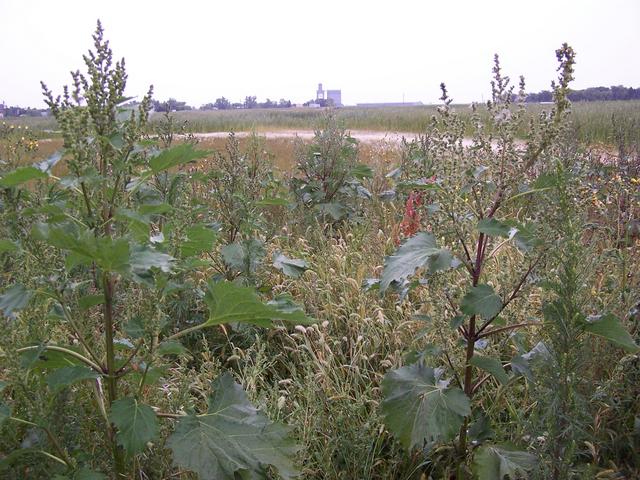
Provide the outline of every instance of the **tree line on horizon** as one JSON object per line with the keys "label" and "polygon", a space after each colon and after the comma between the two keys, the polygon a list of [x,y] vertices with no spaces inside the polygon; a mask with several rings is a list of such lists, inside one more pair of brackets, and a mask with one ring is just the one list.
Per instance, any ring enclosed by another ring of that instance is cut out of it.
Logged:
{"label": "tree line on horizon", "polygon": [[[569,100],[573,102],[590,101],[608,101],[631,100],[640,100],[640,88],[626,87],[619,85],[617,86],[605,87],[601,86],[588,88],[579,90],[571,90],[567,95]],[[553,102],[553,93],[549,90],[543,90],[537,93],[531,93],[527,95],[526,102],[530,103]]]}
{"label": "tree line on horizon", "polygon": [[[204,111],[213,110],[242,109],[269,108],[289,108],[295,106],[292,102],[283,98],[278,101],[267,99],[263,102],[258,102],[256,96],[246,96],[243,102],[232,102],[223,96],[216,99],[215,102],[202,105],[198,108],[189,105],[184,101],[180,101],[173,98],[164,101],[152,100],[152,107],[157,112],[164,112],[198,110]],[[571,90],[568,94],[568,99],[573,102],[608,101],[640,100],[640,87],[635,88],[619,85],[608,87],[591,87],[579,90]],[[48,109],[14,106],[10,106],[0,103],[0,117],[40,116],[49,114]],[[528,103],[544,103],[553,101],[552,91],[548,90],[528,94],[525,100]],[[307,106],[313,102],[319,102],[321,107],[330,106],[326,100],[310,100],[302,105]]]}

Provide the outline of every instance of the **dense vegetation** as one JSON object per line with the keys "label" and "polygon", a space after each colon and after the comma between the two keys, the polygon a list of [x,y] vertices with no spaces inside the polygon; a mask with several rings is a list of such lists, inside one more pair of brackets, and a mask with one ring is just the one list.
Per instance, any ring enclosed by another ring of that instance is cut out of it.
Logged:
{"label": "dense vegetation", "polygon": [[243,144],[231,134],[223,150],[207,151],[185,132],[181,117],[166,115],[150,124],[151,92],[133,109],[126,106],[124,62],[115,62],[99,24],[84,72],[73,73],[73,86],[58,97],[42,87],[64,141],[64,150],[41,160],[37,138],[14,126],[3,126],[0,174],[0,475],[4,478],[102,479],[109,478],[504,479],[634,478],[640,475],[640,351],[640,276],[638,269],[640,226],[640,153],[633,135],[617,135],[614,154],[577,141],[567,96],[573,75],[574,51],[565,44],[557,52],[559,72],[550,109],[532,116],[525,106],[524,80],[515,88],[495,58],[490,101],[459,115],[442,84],[442,104],[431,118],[422,119],[422,136],[388,151],[368,154],[345,129],[343,112],[320,118],[312,142],[297,141],[292,170],[278,173],[264,140],[256,135]]}
{"label": "dense vegetation", "polygon": [[[640,88],[626,87],[619,85],[620,86],[602,87],[594,87],[578,90],[572,90],[567,93],[568,99],[572,101],[615,101],[640,100]],[[527,94],[526,102],[553,102],[553,92],[548,90],[544,90],[540,92]]]}

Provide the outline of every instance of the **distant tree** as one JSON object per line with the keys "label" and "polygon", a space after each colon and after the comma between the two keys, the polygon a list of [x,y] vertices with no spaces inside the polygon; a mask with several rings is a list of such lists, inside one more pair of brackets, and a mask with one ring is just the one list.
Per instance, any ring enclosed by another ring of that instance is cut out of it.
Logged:
{"label": "distant tree", "polygon": [[248,109],[256,108],[258,107],[258,103],[256,99],[258,97],[254,96],[246,96],[245,99],[244,103],[244,107]]}
{"label": "distant tree", "polygon": [[153,100],[152,103],[153,109],[157,112],[168,112],[177,111],[190,110],[193,108],[185,103],[187,102],[176,101],[178,100],[171,98],[165,102],[161,102],[157,100]]}
{"label": "distant tree", "polygon": [[200,106],[199,110],[204,111],[208,111],[213,110],[218,107],[215,107],[214,103],[208,103]]}
{"label": "distant tree", "polygon": [[286,100],[283,98],[279,100],[278,107],[283,108],[289,108],[293,105],[292,104],[290,100]]}
{"label": "distant tree", "polygon": [[214,107],[218,109],[223,110],[231,108],[231,102],[227,99],[224,97],[219,97],[221,98],[217,98],[214,104]]}
{"label": "distant tree", "polygon": [[274,101],[271,101],[268,97],[265,102],[259,104],[260,107],[263,108],[275,108],[279,105]]}
{"label": "distant tree", "polygon": [[[636,100],[640,99],[640,89],[619,85],[617,86],[605,87],[601,86],[597,87],[592,87],[580,90],[572,90],[567,94],[568,99],[575,102],[584,101],[600,101],[623,100]],[[527,102],[549,102],[553,101],[552,95],[550,91],[544,90],[544,91],[529,94],[526,99]]]}

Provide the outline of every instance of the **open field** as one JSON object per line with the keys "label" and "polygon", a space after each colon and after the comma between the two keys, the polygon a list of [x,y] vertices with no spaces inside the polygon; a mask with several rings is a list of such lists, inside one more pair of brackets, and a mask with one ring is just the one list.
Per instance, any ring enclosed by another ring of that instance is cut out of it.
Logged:
{"label": "open field", "polygon": [[[192,132],[266,131],[283,130],[310,130],[325,113],[323,109],[292,108],[290,109],[266,109],[203,111],[185,111],[173,113],[177,121],[188,121],[188,130]],[[640,143],[640,101],[613,101],[609,102],[577,102],[572,105],[572,124],[577,138],[586,143],[600,143],[616,145],[622,137],[625,141]],[[388,107],[370,108],[348,107],[335,110],[336,117],[347,129],[367,131],[422,133],[437,110],[437,106],[419,107]],[[47,136],[42,130],[57,130],[55,120],[51,118],[23,117],[3,120],[16,125],[27,125],[38,131],[41,136]],[[468,105],[453,106],[467,126],[467,133],[471,133],[470,119],[471,113]],[[550,110],[551,105],[526,104],[528,115],[536,118],[541,112]],[[157,113],[152,116],[152,124],[163,116]],[[519,134],[524,135],[523,129]]]}

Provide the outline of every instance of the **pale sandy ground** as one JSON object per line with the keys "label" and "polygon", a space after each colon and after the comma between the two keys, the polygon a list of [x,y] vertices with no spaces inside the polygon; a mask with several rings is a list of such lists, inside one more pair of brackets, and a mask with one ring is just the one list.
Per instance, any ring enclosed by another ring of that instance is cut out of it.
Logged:
{"label": "pale sandy ground", "polygon": [[[403,137],[410,141],[418,135],[416,133],[404,132],[390,132],[357,130],[351,130],[350,135],[357,140],[364,143],[373,143],[381,141],[396,143],[400,143]],[[260,136],[276,139],[282,138],[282,139],[298,137],[305,140],[314,138],[314,130],[276,130],[274,131],[260,131],[255,133]],[[195,133],[194,136],[201,138],[227,138],[228,132],[211,132],[209,133]],[[252,132],[240,131],[235,133],[237,137],[242,138],[249,136]]]}

